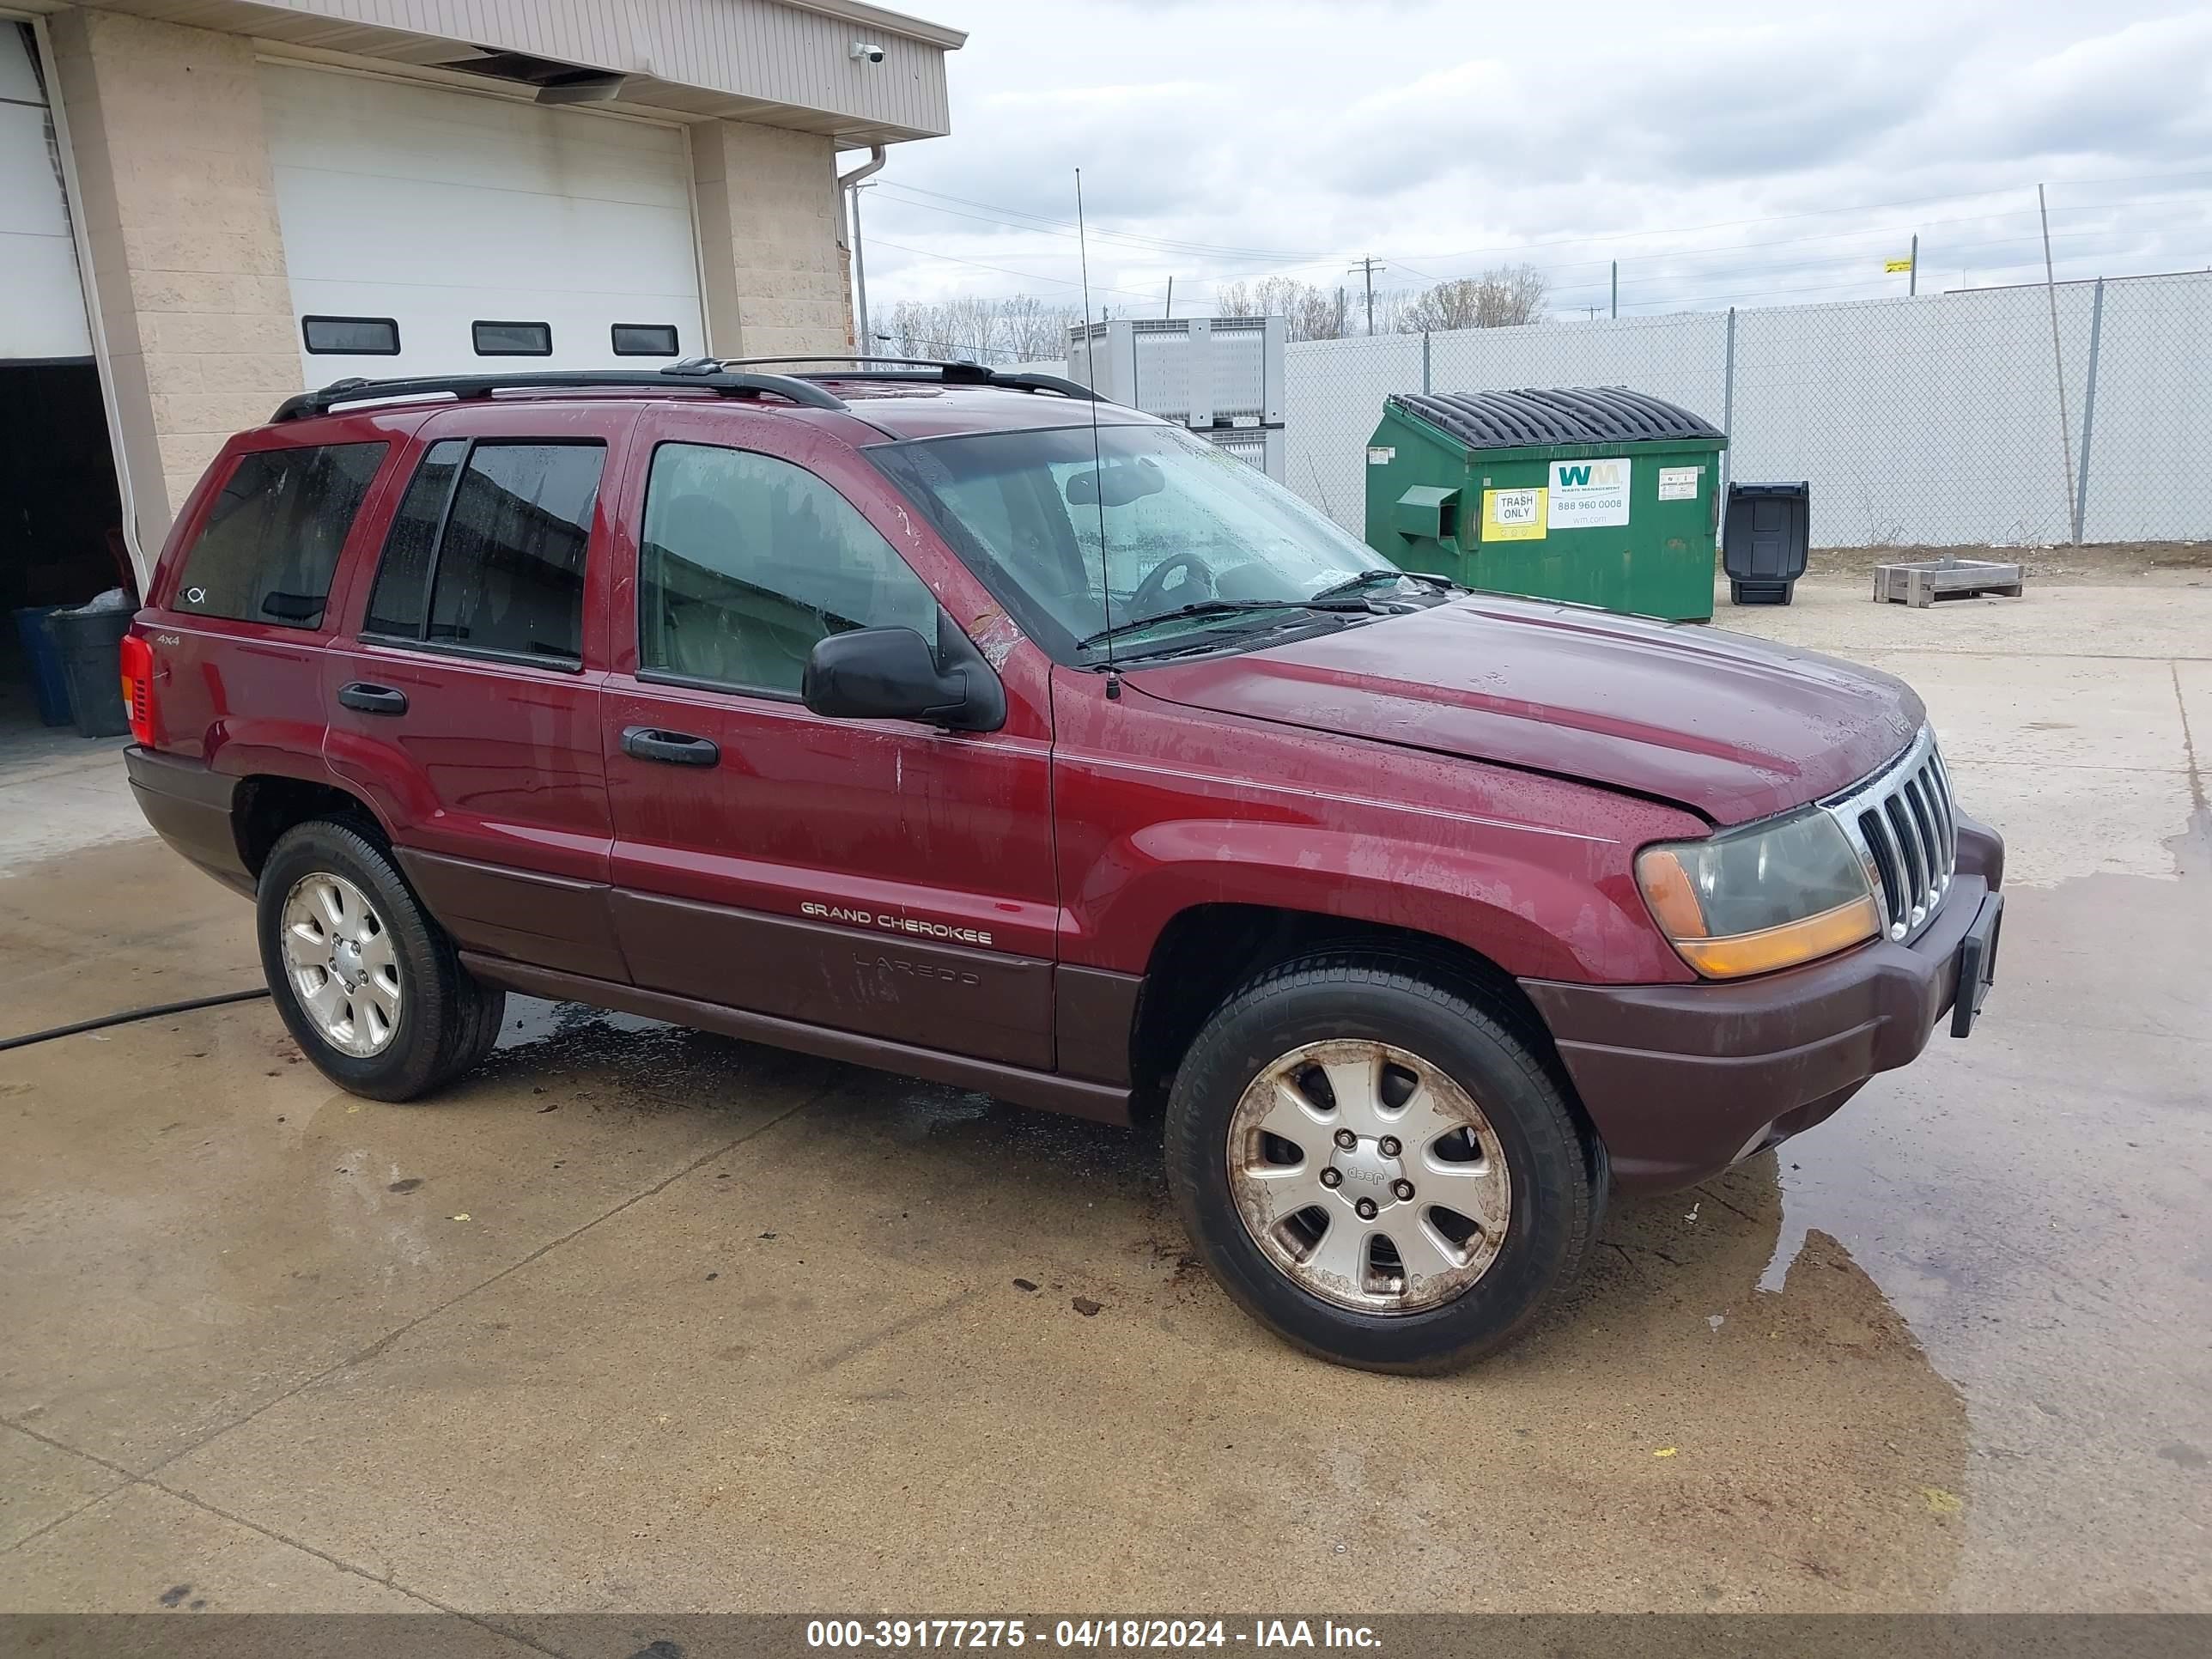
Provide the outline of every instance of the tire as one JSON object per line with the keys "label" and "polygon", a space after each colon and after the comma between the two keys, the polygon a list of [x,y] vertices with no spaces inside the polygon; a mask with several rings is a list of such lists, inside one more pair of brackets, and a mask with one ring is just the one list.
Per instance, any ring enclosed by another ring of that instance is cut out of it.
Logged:
{"label": "tire", "polygon": [[[482,1061],[497,1039],[504,1012],[504,993],[483,988],[462,969],[451,940],[423,908],[386,851],[348,823],[319,819],[295,826],[276,840],[257,885],[257,930],[265,977],[280,1017],[304,1053],[329,1080],[352,1093],[389,1103],[411,1100],[436,1089]],[[343,1004],[343,1024],[333,1026],[328,1011]]]}
{"label": "tire", "polygon": [[[1293,960],[1266,970],[1232,993],[1201,1030],[1178,1071],[1167,1103],[1166,1176],[1187,1230],[1219,1284],[1251,1316],[1294,1346],[1333,1363],[1385,1373],[1437,1374],[1457,1370],[1514,1340],[1573,1279],[1593,1243],[1608,1182],[1602,1147],[1579,1133],[1561,1081],[1542,1057],[1547,1045],[1522,1012],[1442,964],[1395,951],[1351,948]],[[1469,1139],[1378,1136],[1343,1152],[1335,1138],[1365,1110],[1313,1084],[1315,1069],[1333,1065],[1356,1085],[1376,1060],[1375,1121],[1462,1121],[1470,1103],[1480,1125]],[[1294,1116],[1306,1156],[1293,1164],[1275,1164],[1287,1145],[1272,1139],[1285,1065],[1297,1064]],[[1345,1255],[1327,1247],[1340,1216],[1353,1245],[1361,1229],[1406,1236],[1409,1248],[1362,1246],[1355,1279],[1326,1272]],[[1393,1194],[1370,1223],[1343,1204],[1346,1193]],[[1477,1226],[1434,1198],[1482,1210],[1488,1225]],[[1285,1196],[1254,1197],[1281,1176]],[[1329,1217],[1319,1243],[1308,1243],[1322,1215]],[[1419,1083],[1420,1095],[1404,1095],[1408,1075]],[[1307,1210],[1291,1207],[1307,1193],[1317,1200]],[[1389,1097],[1402,1095],[1396,1120]]]}

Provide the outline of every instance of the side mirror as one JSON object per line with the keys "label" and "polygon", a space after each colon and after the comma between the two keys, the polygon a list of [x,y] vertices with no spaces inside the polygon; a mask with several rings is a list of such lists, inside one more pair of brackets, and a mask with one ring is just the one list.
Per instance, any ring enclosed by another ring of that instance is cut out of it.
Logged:
{"label": "side mirror", "polygon": [[848,719],[901,719],[928,722],[951,730],[994,731],[1005,722],[1006,707],[1003,687],[963,635],[947,629],[957,644],[947,654],[954,659],[942,669],[922,635],[910,628],[879,627],[832,635],[818,641],[810,653],[802,678],[802,700],[809,711],[829,717]]}

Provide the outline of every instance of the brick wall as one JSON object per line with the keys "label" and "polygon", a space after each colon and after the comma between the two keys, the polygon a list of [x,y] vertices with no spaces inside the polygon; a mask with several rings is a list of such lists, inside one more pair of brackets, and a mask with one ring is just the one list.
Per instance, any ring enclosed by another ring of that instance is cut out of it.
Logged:
{"label": "brick wall", "polygon": [[51,33],[78,175],[143,542],[150,558],[175,511],[220,445],[237,429],[264,422],[278,400],[302,386],[252,41],[246,39],[112,13],[74,9],[54,16]]}
{"label": "brick wall", "polygon": [[714,355],[730,356],[843,351],[850,345],[849,292],[840,242],[834,142],[825,136],[716,120],[693,128],[692,151],[702,257],[709,349]]}

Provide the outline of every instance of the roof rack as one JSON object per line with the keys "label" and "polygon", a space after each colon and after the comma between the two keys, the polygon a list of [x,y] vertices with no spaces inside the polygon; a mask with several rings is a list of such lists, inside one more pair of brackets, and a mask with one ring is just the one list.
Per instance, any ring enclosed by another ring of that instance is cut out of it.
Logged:
{"label": "roof rack", "polygon": [[385,380],[350,378],[287,398],[275,411],[272,424],[321,416],[341,404],[446,396],[459,399],[483,398],[507,390],[560,390],[605,387],[665,390],[681,386],[712,391],[722,396],[748,398],[775,396],[805,407],[840,411],[847,407],[845,402],[807,379],[790,375],[729,371],[714,361],[701,358],[657,371],[628,370],[551,371],[437,376]]}
{"label": "roof rack", "polygon": [[826,368],[792,376],[800,380],[867,380],[872,382],[986,386],[1036,392],[1043,392],[1085,401],[1105,401],[1095,390],[1069,378],[1048,374],[1000,371],[973,362],[836,354],[816,354],[729,359],[695,359],[672,367],[671,373],[685,373],[696,364],[726,370],[797,364],[854,365],[850,368]]}

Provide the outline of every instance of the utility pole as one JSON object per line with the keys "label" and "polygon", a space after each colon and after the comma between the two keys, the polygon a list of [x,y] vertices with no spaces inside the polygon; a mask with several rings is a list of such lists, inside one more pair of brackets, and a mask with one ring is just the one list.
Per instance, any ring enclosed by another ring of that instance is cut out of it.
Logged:
{"label": "utility pole", "polygon": [[1611,297],[1610,319],[1618,320],[1618,263],[1616,259],[1611,263]]}
{"label": "utility pole", "polygon": [[2065,471],[2065,498],[2069,512],[2076,492],[2070,422],[2067,406],[2066,389],[2048,225],[2047,209],[2044,185],[2039,182],[2038,194],[2046,273],[2046,291],[2051,324]]}
{"label": "utility pole", "polygon": [[1172,274],[1167,281],[1166,296],[1164,309],[1164,319],[1172,319],[1172,296],[1174,278]]}
{"label": "utility pole", "polygon": [[1917,295],[1917,251],[1918,238],[1916,232],[1911,238],[1910,254],[1911,264],[1908,282],[1908,297]]}
{"label": "utility pole", "polygon": [[852,249],[855,283],[859,340],[856,350],[863,356],[872,351],[861,228],[861,193],[869,185],[857,183],[851,188],[852,207]]}
{"label": "utility pole", "polygon": [[1387,267],[1370,255],[1348,270],[1364,275],[1365,289],[1366,333],[1370,336],[1374,333],[1374,297],[1373,277],[1376,269]]}

